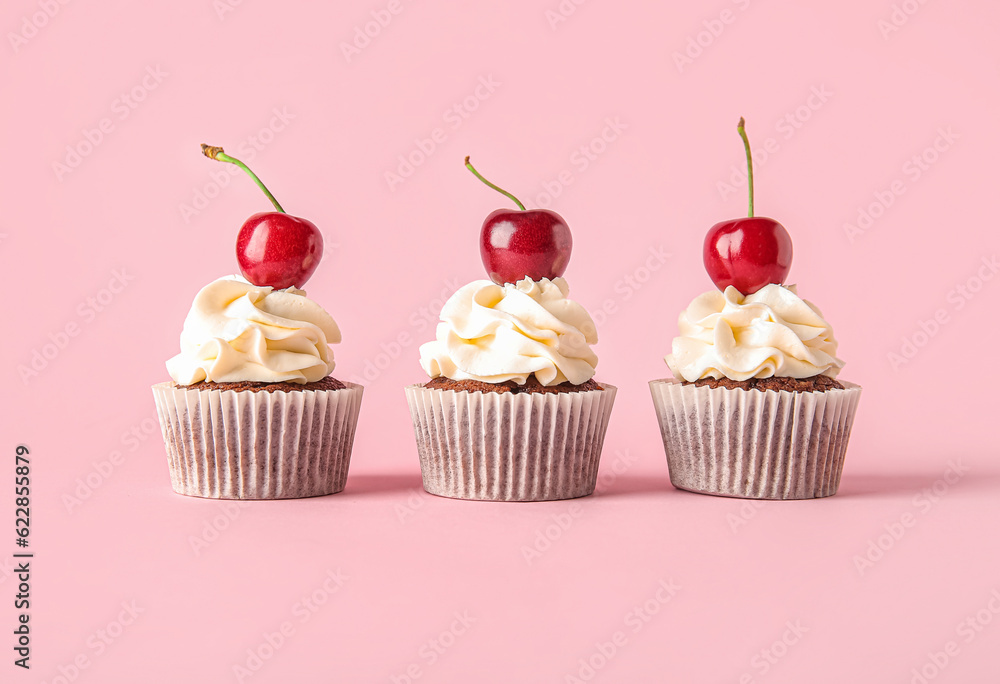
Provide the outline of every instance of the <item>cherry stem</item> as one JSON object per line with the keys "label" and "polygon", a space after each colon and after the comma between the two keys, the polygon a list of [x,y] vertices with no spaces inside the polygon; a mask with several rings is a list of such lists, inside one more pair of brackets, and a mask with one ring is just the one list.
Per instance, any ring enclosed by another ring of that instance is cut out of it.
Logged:
{"label": "cherry stem", "polygon": [[287,213],[259,178],[241,161],[225,153],[222,147],[212,146],[201,144],[202,151],[205,156],[218,161],[234,164],[246,172],[250,177],[265,194],[279,213]]}
{"label": "cherry stem", "polygon": [[753,173],[751,149],[745,129],[745,122],[742,116],[738,123],[738,132],[744,144],[747,159],[748,177],[749,201],[749,217],[754,217],[754,196]]}
{"label": "cherry stem", "polygon": [[513,200],[521,211],[525,211],[525,207],[514,195],[492,183],[486,179],[474,168],[470,162],[470,158],[468,155],[465,159],[465,166],[480,180],[486,185]]}

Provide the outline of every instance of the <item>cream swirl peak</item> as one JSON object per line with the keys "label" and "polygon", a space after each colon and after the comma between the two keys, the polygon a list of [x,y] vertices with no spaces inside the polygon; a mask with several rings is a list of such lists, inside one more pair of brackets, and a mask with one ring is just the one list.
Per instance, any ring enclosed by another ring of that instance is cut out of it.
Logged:
{"label": "cream swirl peak", "polygon": [[738,381],[754,378],[779,377],[806,378],[818,375],[836,376],[844,364],[836,355],[838,345],[831,328],[814,305],[798,297],[795,286],[769,284],[745,298],[735,287],[727,287],[725,292],[714,290],[698,296],[679,317],[680,335],[673,340],[672,353],[664,359],[675,377],[691,382],[704,378],[727,378]]}
{"label": "cream swirl peak", "polygon": [[186,318],[181,336],[181,353],[167,361],[167,370],[176,384],[187,385],[201,381],[224,382],[250,381],[307,383],[321,380],[331,372],[335,365],[329,343],[340,343],[341,335],[336,322],[324,309],[307,297],[304,291],[291,287],[281,290],[257,286],[237,277],[225,277],[208,284],[197,294]]}
{"label": "cream swirl peak", "polygon": [[491,383],[514,381],[522,385],[532,373],[540,384],[547,386],[563,383],[582,384],[593,377],[598,358],[589,346],[597,342],[596,326],[590,316],[580,304],[567,298],[569,288],[563,277],[535,281],[527,277],[513,284],[498,285],[488,280],[473,281],[457,290],[442,309],[435,340],[420,346],[420,364],[430,377],[444,376],[456,380],[474,380]]}

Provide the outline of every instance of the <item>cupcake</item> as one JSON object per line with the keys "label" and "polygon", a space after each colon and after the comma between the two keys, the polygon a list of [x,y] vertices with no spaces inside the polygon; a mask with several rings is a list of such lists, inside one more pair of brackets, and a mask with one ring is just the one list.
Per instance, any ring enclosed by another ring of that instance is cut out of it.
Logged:
{"label": "cupcake", "polygon": [[330,343],[340,343],[341,333],[334,319],[300,288],[315,270],[322,252],[322,236],[312,222],[286,214],[250,170],[219,148],[202,146],[208,157],[241,165],[273,201],[277,212],[257,213],[245,222],[237,239],[237,254],[243,276],[222,277],[199,290],[182,329],[179,354],[166,363],[171,380],[152,387],[166,448],[173,489],[180,494],[219,499],[280,499],[324,495],[341,491],[345,486],[363,387],[330,377],[335,365]]}
{"label": "cupcake", "polygon": [[[420,364],[431,380],[405,387],[414,428],[424,487],[430,493],[451,498],[502,501],[539,501],[574,498],[594,492],[601,451],[616,392],[615,386],[594,381],[597,357],[590,347],[597,342],[595,323],[583,307],[568,297],[569,287],[563,276],[573,243],[567,225],[557,213],[546,210],[529,210],[503,190],[521,210],[497,210],[488,216],[481,231],[481,254],[491,280],[478,280],[461,287],[444,305],[435,339],[420,346]],[[466,166],[481,178],[466,158]]]}
{"label": "cupcake", "polygon": [[[808,499],[835,495],[862,387],[837,379],[844,364],[837,356],[838,342],[818,307],[799,297],[796,285],[783,285],[791,266],[792,242],[786,230],[774,219],[754,216],[752,171],[749,175],[750,217],[715,224],[706,237],[703,254],[707,271],[719,289],[698,296],[679,317],[679,332],[665,361],[674,378],[651,381],[650,387],[664,444],[672,484],[680,489],[709,494],[758,499]],[[742,118],[738,129],[751,160]]]}

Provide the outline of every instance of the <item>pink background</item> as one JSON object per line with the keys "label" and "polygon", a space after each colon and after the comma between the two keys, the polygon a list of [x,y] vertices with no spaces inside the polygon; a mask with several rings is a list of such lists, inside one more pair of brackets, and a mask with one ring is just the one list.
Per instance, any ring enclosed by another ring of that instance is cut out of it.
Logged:
{"label": "pink background", "polygon": [[[32,669],[12,666],[12,538],[2,543],[2,680],[40,682],[653,682],[996,682],[1000,626],[996,420],[998,278],[984,263],[997,256],[997,4],[986,2],[692,3],[586,2],[552,27],[560,2],[381,1],[328,3],[204,0],[162,3],[8,0],[2,10],[0,271],[4,278],[2,446],[9,458],[0,499],[10,525],[14,446],[24,442],[32,450]],[[477,239],[482,219],[505,201],[476,182],[460,163],[467,153],[487,175],[532,205],[547,204],[567,218],[576,239],[567,281],[600,323],[599,378],[621,387],[605,446],[600,494],[575,502],[511,505],[451,501],[423,494],[403,386],[421,380],[416,346],[432,336],[434,301],[482,274]],[[172,493],[149,386],[163,379],[191,299],[202,285],[236,269],[232,245],[243,218],[269,205],[247,178],[230,176],[198,153],[201,141],[222,146],[250,162],[289,211],[318,223],[331,249],[306,289],[335,316],[344,333],[335,376],[364,380],[366,390],[347,490],[331,498],[241,505],[183,498]],[[742,114],[757,151],[772,151],[757,167],[757,212],[782,220],[796,243],[791,279],[836,327],[846,378],[865,387],[840,494],[825,501],[752,504],[679,492],[671,487],[646,382],[661,376],[680,309],[711,285],[701,266],[700,243],[711,224],[745,212],[745,194],[719,188],[744,162],[734,123]],[[392,20],[349,61],[341,49],[374,13]],[[879,197],[894,200],[852,242],[844,228]],[[419,162],[403,182],[389,188],[401,154]],[[240,677],[250,649],[264,656],[258,670]],[[435,131],[440,142],[421,160],[417,144]],[[105,292],[116,271],[129,279]]]}

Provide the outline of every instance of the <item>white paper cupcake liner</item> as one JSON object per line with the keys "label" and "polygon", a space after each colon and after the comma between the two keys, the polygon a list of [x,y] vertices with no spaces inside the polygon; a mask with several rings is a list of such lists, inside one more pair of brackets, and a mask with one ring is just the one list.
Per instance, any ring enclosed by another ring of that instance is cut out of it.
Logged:
{"label": "white paper cupcake liner", "polygon": [[818,392],[767,391],[702,387],[683,384],[674,378],[649,382],[663,440],[671,482],[676,488],[703,493],[753,499],[805,499],[832,496],[838,488],[851,429],[862,388],[842,381],[844,388]]}
{"label": "white paper cupcake liner", "polygon": [[346,389],[260,392],[187,389],[165,382],[152,386],[166,448],[173,489],[183,495],[224,499],[276,499],[310,497],[340,492],[345,486],[363,391],[362,385],[346,383]]}
{"label": "white paper cupcake liner", "polygon": [[430,389],[417,384],[405,388],[413,422],[424,487],[430,493],[451,498],[500,501],[540,501],[575,498],[591,494],[595,488],[601,451],[617,388],[601,382],[602,390],[543,394],[478,392]]}

